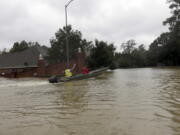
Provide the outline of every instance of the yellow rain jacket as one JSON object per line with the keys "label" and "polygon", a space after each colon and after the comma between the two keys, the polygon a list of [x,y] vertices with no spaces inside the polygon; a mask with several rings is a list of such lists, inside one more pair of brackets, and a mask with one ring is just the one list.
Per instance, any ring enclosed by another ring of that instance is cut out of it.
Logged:
{"label": "yellow rain jacket", "polygon": [[66,69],[65,72],[65,77],[71,77],[72,75],[72,71],[71,73],[70,69]]}

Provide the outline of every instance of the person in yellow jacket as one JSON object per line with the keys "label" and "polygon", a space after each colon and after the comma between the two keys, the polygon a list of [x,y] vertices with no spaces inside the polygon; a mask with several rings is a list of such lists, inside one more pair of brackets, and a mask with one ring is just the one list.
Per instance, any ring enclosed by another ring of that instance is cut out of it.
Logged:
{"label": "person in yellow jacket", "polygon": [[70,77],[72,76],[72,73],[70,69],[66,69],[65,72],[65,77],[69,78]]}
{"label": "person in yellow jacket", "polygon": [[72,73],[73,70],[75,69],[76,65],[75,63],[72,68],[73,69],[65,69],[65,77],[67,78],[72,77],[73,74]]}

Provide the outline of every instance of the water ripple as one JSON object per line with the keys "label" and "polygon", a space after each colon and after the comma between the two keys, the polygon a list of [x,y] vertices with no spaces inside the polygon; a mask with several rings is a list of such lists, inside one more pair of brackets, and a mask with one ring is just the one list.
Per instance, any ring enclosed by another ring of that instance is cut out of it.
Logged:
{"label": "water ripple", "polygon": [[31,78],[19,79],[8,79],[0,78],[0,134],[7,135],[12,134],[19,135],[28,134],[26,135],[36,134],[41,135],[48,134],[57,135],[61,134],[68,135],[91,135],[95,134],[102,135],[130,135],[153,135],[179,135],[180,133],[180,69],[154,69],[148,68],[146,69],[123,69],[108,73],[100,77],[91,79],[70,82],[53,85],[48,83],[46,79],[35,79]]}

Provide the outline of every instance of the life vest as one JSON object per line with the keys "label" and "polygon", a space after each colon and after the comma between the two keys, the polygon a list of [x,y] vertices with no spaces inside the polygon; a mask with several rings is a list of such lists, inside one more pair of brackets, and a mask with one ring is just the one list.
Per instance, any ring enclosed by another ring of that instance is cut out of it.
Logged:
{"label": "life vest", "polygon": [[84,67],[82,69],[82,74],[88,74],[89,72],[88,68]]}
{"label": "life vest", "polygon": [[65,72],[65,77],[71,77],[72,75],[72,71],[71,73],[70,69],[66,69]]}

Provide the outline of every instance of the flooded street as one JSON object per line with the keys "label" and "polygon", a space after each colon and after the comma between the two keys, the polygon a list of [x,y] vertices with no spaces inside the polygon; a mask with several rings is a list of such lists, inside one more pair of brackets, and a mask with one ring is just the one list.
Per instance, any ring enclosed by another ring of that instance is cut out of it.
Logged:
{"label": "flooded street", "polygon": [[148,68],[146,69],[122,69],[107,73],[99,77],[85,80],[68,82],[61,84],[50,84],[44,79],[24,78],[26,79],[8,79],[0,78],[0,135],[180,135],[180,69],[154,69]]}

